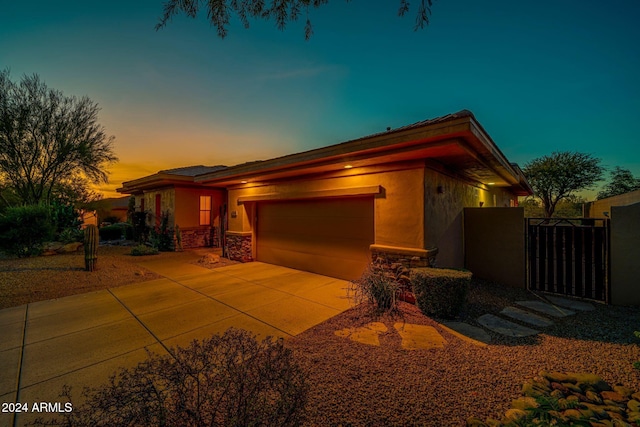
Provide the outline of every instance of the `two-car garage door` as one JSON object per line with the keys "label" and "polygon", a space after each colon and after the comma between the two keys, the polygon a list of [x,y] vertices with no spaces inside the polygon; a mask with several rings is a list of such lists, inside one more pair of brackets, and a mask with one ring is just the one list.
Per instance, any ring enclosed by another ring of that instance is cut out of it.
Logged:
{"label": "two-car garage door", "polygon": [[271,202],[260,202],[257,206],[256,240],[257,260],[334,277],[350,280],[358,278],[369,263],[369,247],[374,241],[374,197],[355,197],[353,198],[320,199]]}

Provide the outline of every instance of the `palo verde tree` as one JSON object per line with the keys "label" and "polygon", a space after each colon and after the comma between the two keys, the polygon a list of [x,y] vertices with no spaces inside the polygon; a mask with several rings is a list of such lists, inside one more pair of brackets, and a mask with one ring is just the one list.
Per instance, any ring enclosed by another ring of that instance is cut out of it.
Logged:
{"label": "palo verde tree", "polygon": [[601,180],[604,169],[600,164],[600,160],[588,154],[575,152],[555,152],[548,156],[544,156],[533,160],[525,165],[523,171],[534,192],[534,196],[541,200],[546,218],[551,217],[560,201],[567,198],[576,192],[591,188],[597,181]]}
{"label": "palo verde tree", "polygon": [[610,172],[611,180],[609,183],[604,186],[603,190],[597,194],[597,199],[601,199],[615,196],[640,189],[640,178],[635,178],[630,170],[616,166],[613,171]]}
{"label": "palo verde tree", "polygon": [[114,136],[108,136],[98,122],[98,105],[87,97],[77,98],[49,88],[37,75],[23,77],[19,83],[12,81],[8,70],[0,71],[0,181],[11,187],[23,204],[49,203],[58,188],[86,179],[94,183],[107,182],[106,165],[117,160],[112,148]]}
{"label": "palo verde tree", "polygon": [[[238,18],[246,29],[250,26],[249,19],[255,19],[274,20],[278,29],[283,30],[288,22],[296,22],[302,13],[306,15],[305,34],[305,39],[309,39],[313,33],[311,22],[309,18],[310,9],[319,7],[328,3],[329,0],[281,0],[269,2],[262,0],[169,0],[165,2],[163,14],[156,26],[156,30],[163,28],[177,14],[182,13],[194,19],[203,8],[206,12],[211,25],[216,28],[218,36],[222,38],[226,37],[228,33],[228,28],[232,15]],[[433,0],[419,0],[416,13],[415,30],[421,29],[428,25]],[[410,0],[399,0],[398,16],[403,16],[410,11]]]}

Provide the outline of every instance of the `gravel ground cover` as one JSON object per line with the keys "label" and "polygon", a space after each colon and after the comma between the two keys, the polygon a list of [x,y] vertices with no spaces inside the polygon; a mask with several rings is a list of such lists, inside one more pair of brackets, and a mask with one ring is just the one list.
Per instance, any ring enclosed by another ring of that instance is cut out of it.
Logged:
{"label": "gravel ground cover", "polygon": [[[640,343],[633,335],[633,331],[640,329],[640,309],[597,305],[596,311],[581,313],[559,321],[537,336],[524,339],[509,338],[492,334],[493,343],[486,347],[479,347],[453,336],[440,328],[438,322],[421,314],[415,306],[402,303],[402,319],[386,317],[372,318],[371,307],[361,305],[329,320],[289,340],[289,344],[310,374],[311,388],[308,425],[365,426],[463,426],[469,416],[501,419],[513,400],[520,396],[523,381],[537,375],[541,370],[595,373],[614,386],[618,383],[640,391],[640,371],[633,368],[632,362],[640,360]],[[470,324],[478,313],[497,313],[504,307],[523,297],[536,298],[525,291],[504,289],[474,280],[469,306],[463,315]],[[448,342],[443,349],[417,350],[401,350],[400,337],[392,325],[398,321],[435,327]],[[383,322],[389,331],[380,337],[380,347],[357,343],[335,335],[335,331],[348,327],[365,325],[373,320]]]}
{"label": "gravel ground cover", "polygon": [[[162,277],[135,264],[133,256],[129,255],[131,248],[118,246],[100,246],[98,254],[98,270],[94,272],[88,272],[84,270],[84,255],[82,251],[74,253],[16,259],[0,259],[0,309],[16,306],[37,301],[51,299],[125,285]],[[173,256],[173,254],[164,253],[156,256]]]}

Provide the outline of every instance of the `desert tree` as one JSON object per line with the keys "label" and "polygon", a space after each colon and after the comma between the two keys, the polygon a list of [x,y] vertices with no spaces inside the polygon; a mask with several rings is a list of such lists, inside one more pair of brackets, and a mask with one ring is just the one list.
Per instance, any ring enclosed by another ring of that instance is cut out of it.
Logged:
{"label": "desert tree", "polygon": [[597,199],[601,199],[615,196],[640,189],[640,178],[635,178],[631,171],[627,169],[619,167],[615,167],[610,173],[611,179],[597,195]]}
{"label": "desert tree", "polygon": [[112,147],[114,137],[106,134],[104,128],[98,122],[99,106],[87,97],[66,96],[60,91],[49,88],[37,75],[23,76],[19,83],[12,81],[8,70],[0,71],[0,181],[11,187],[24,204],[50,203],[57,189],[71,186],[83,179],[95,183],[107,182],[106,166],[117,160]]}
{"label": "desert tree", "polygon": [[588,154],[576,152],[553,152],[552,154],[535,159],[525,165],[523,171],[534,192],[534,196],[542,202],[545,217],[551,218],[559,202],[582,190],[590,189],[597,181],[601,180],[604,169],[600,164],[600,160]]}
{"label": "desert tree", "polygon": [[[283,30],[289,22],[297,21],[302,14],[306,16],[305,33],[305,39],[309,39],[313,33],[311,22],[309,17],[311,9],[327,4],[329,0],[280,0],[269,2],[262,0],[167,0],[164,4],[163,14],[156,26],[156,30],[163,28],[177,14],[182,13],[191,18],[195,18],[203,9],[206,13],[210,24],[216,28],[218,36],[222,38],[226,37],[228,33],[228,28],[232,16],[237,17],[245,28],[249,28],[251,19],[274,20],[277,28]],[[418,0],[414,30],[421,29],[428,25],[433,0]],[[399,0],[398,16],[404,16],[410,11],[411,7],[409,0]]]}

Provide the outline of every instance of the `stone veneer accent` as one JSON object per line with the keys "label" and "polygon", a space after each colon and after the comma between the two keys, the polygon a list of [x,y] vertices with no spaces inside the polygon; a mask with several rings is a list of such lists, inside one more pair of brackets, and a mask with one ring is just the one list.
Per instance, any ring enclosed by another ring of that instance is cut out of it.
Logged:
{"label": "stone veneer accent", "polygon": [[386,264],[399,263],[407,268],[428,267],[435,267],[436,256],[438,252],[438,248],[426,249],[405,248],[373,244],[370,247],[372,262],[376,262],[378,259],[382,259]]}
{"label": "stone veneer accent", "polygon": [[[182,248],[184,249],[202,247],[220,247],[219,240],[219,233],[216,227],[192,227],[184,228],[180,228],[182,243]],[[177,244],[175,246],[177,249]]]}
{"label": "stone veneer accent", "polygon": [[253,261],[252,254],[252,232],[240,232],[226,231],[226,238],[227,252],[230,260],[236,261],[247,262]]}

